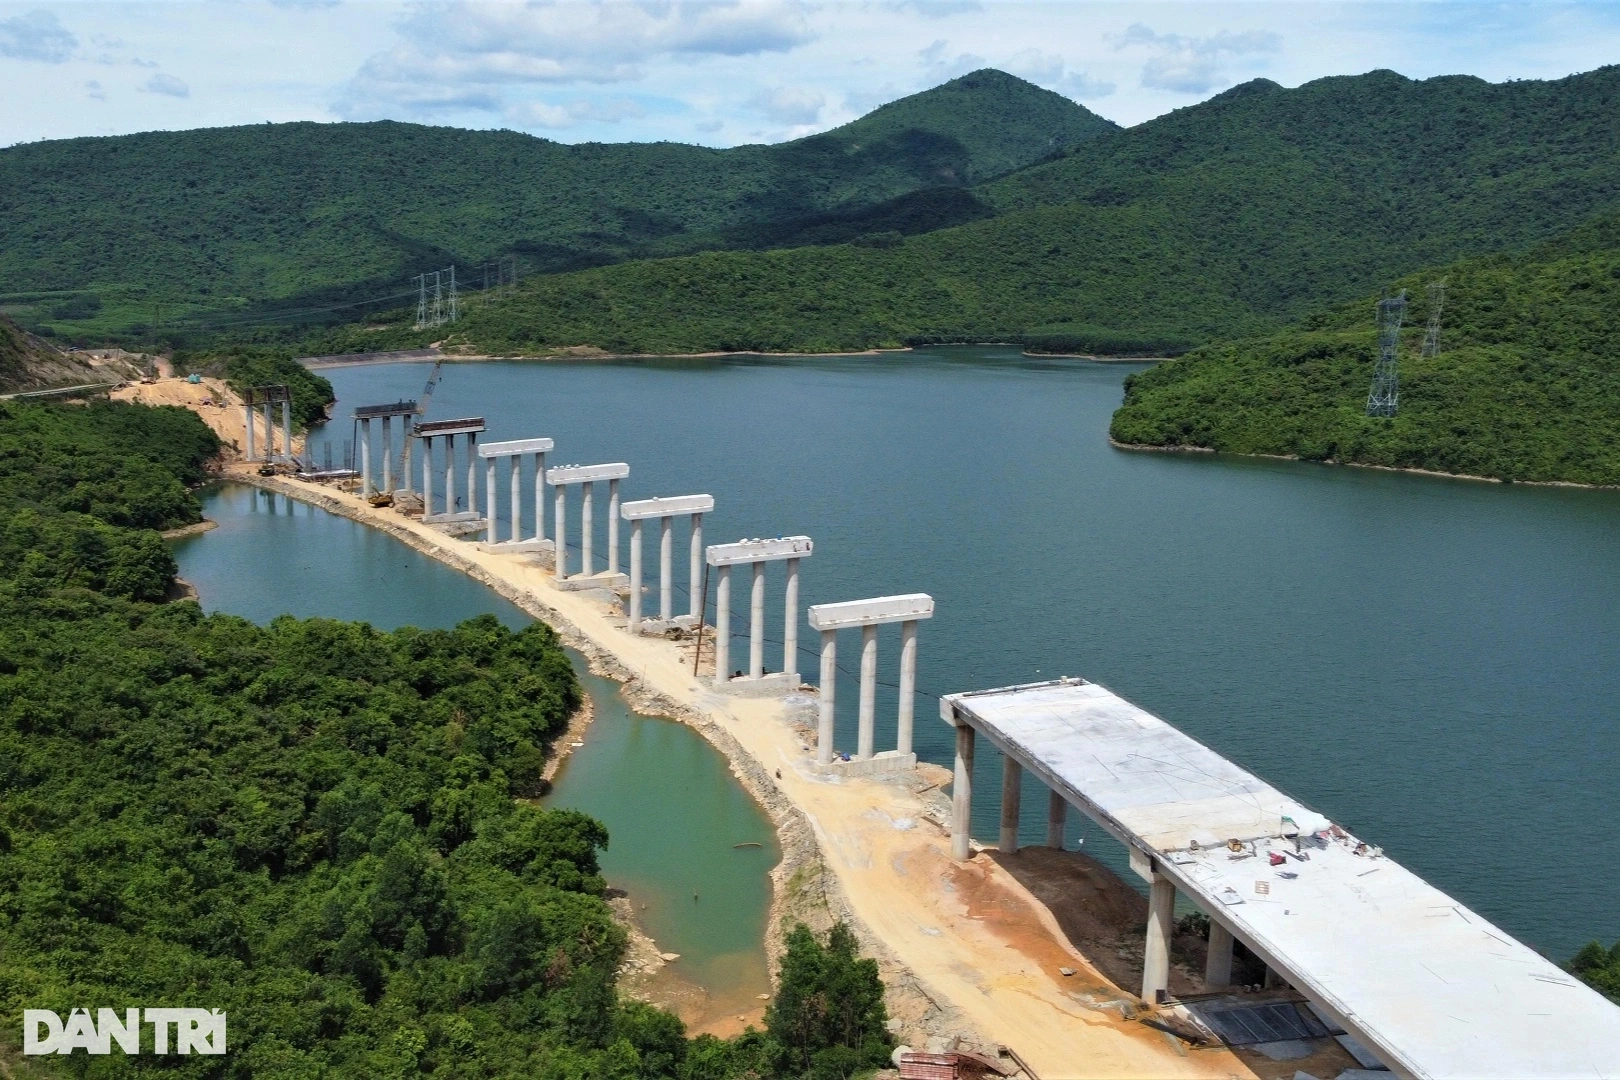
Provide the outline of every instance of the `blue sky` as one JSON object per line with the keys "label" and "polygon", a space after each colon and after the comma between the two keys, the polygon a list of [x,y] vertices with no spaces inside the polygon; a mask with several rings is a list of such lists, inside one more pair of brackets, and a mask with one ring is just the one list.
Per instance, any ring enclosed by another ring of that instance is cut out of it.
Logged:
{"label": "blue sky", "polygon": [[558,0],[396,3],[385,0],[74,0],[51,3],[0,3],[0,145],[40,139],[276,121],[393,119],[471,127],[506,127],[565,141],[676,140],[718,146],[786,139],[837,126],[885,102],[982,66],[998,67],[1060,92],[1120,124],[1133,125],[1260,75],[1291,86],[1323,76],[1390,68],[1414,78],[1463,73],[1489,79],[1556,78],[1620,60],[1620,4],[1328,3],[1086,3],[1073,0],[871,0],[837,3],[796,0]]}

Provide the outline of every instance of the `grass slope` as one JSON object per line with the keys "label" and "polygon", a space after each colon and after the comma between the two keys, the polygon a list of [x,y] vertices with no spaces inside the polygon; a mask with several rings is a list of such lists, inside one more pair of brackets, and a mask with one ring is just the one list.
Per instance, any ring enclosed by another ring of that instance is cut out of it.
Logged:
{"label": "grass slope", "polygon": [[[1111,427],[1112,438],[1124,443],[1281,455],[1514,479],[1620,485],[1620,218],[1589,225],[1525,255],[1502,255],[1469,260],[1400,280],[1412,302],[1400,352],[1400,411],[1394,419],[1368,418],[1365,405],[1376,355],[1374,301],[1370,297],[1332,310],[1278,336],[1212,345],[1133,377]],[[1443,278],[1448,282],[1440,355],[1427,360],[1419,357],[1428,311],[1427,283]]]}
{"label": "grass slope", "polygon": [[1552,82],[1489,83],[1459,76],[1415,82],[1389,72],[1320,80],[1291,91],[1260,81],[1133,128],[1101,135],[1063,157],[976,188],[973,195],[1001,210],[997,216],[926,234],[847,246],[758,253],[730,252],[652,263],[640,262],[531,282],[515,299],[498,301],[463,328],[472,344],[490,349],[585,344],[623,351],[703,350],[742,345],[786,350],[857,349],[906,341],[1057,338],[1107,351],[1133,351],[1141,340],[1170,346],[1277,329],[1330,299],[1370,291],[1398,275],[1465,256],[1540,242],[1620,206],[1620,66]]}
{"label": "grass slope", "polygon": [[394,123],[266,125],[34,143],[0,150],[0,272],[19,289],[0,303],[63,331],[175,318],[212,306],[216,312],[271,298],[318,304],[405,288],[415,272],[457,262],[465,284],[483,284],[473,265],[515,252],[527,271],[553,271],[612,262],[659,244],[666,250],[750,244],[752,226],[851,214],[923,189],[960,187],[1015,169],[1115,127],[1066,98],[988,69],[887,105],[843,127],[794,142],[719,150],[671,143],[565,145],[510,131],[471,131]]}

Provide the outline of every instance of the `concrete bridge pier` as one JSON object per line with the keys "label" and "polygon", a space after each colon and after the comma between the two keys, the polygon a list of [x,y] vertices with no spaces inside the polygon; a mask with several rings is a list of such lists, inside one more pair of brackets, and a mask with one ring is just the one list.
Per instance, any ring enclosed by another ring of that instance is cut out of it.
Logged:
{"label": "concrete bridge pier", "polygon": [[[551,543],[544,538],[544,464],[546,452],[554,447],[553,440],[548,437],[487,443],[479,447],[477,452],[485,461],[486,540],[483,546],[485,550],[513,553],[548,551],[552,549]],[[522,459],[525,454],[533,454],[536,472],[535,506],[536,536],[530,539],[523,538],[523,512]],[[510,517],[508,539],[502,542],[498,534],[498,481],[497,462],[504,459],[507,463],[508,477],[508,501]]]}
{"label": "concrete bridge pier", "polygon": [[361,419],[360,424],[361,492],[362,498],[369,497],[373,490],[371,464],[371,440],[370,436],[369,419]]}
{"label": "concrete bridge pier", "polygon": [[422,451],[422,487],[423,517],[433,515],[433,497],[432,474],[433,460],[432,447],[433,437],[424,435],[419,438]]}
{"label": "concrete bridge pier", "polygon": [[[545,481],[554,489],[555,554],[555,579],[559,588],[567,590],[606,589],[621,590],[629,583],[627,577],[618,571],[618,543],[619,481],[629,476],[628,463],[618,462],[592,465],[576,465],[553,467],[545,470]],[[600,574],[595,571],[593,546],[594,520],[594,485],[604,480],[609,482],[608,570]],[[581,572],[575,576],[568,573],[567,542],[567,491],[570,486],[582,487],[581,514]]]}
{"label": "concrete bridge pier", "polygon": [[[709,546],[706,550],[706,563],[720,571],[720,590],[716,619],[716,687],[739,695],[768,696],[797,688],[799,681],[796,662],[798,583],[798,560],[811,555],[814,546],[808,536],[744,540],[735,543]],[[785,652],[782,671],[767,673],[764,669],[765,563],[782,560],[789,563],[784,632]],[[731,676],[729,667],[730,569],[743,564],[751,568],[749,667],[746,675]]]}
{"label": "concrete bridge pier", "polygon": [[[477,507],[476,435],[486,429],[482,417],[464,418],[418,423],[415,430],[423,448],[423,522],[439,525],[455,536],[464,536],[484,531],[487,527],[483,512]],[[444,441],[444,471],[445,491],[442,511],[435,512],[432,502],[432,443],[436,438]],[[458,435],[467,435],[467,506],[459,510],[456,501],[456,439]],[[413,408],[415,403],[403,403]]]}
{"label": "concrete bridge pier", "polygon": [[392,445],[391,416],[386,415],[381,418],[382,451],[383,455],[382,466],[383,485],[382,490],[391,494],[394,490],[392,472]]}
{"label": "concrete bridge pier", "polygon": [[[702,494],[648,499],[624,503],[615,517],[631,522],[629,619],[628,628],[632,634],[648,631],[659,633],[673,625],[695,624],[701,579],[701,523],[703,514],[712,511],[714,504],[713,496]],[[693,534],[693,548],[689,584],[693,615],[677,619],[673,614],[673,528],[675,516],[690,514]],[[659,523],[659,618],[654,620],[644,618],[643,585],[643,522],[656,518]]]}
{"label": "concrete bridge pier", "polygon": [[[810,625],[821,633],[820,708],[818,723],[817,768],[860,774],[892,772],[915,767],[916,757],[912,750],[917,623],[933,615],[933,598],[919,593],[812,606],[807,614]],[[862,633],[862,646],[856,755],[851,761],[835,760],[834,739],[836,711],[837,633],[839,629],[859,627]],[[889,623],[901,624],[901,670],[897,725],[897,747],[894,751],[875,752],[875,699],[877,679],[877,627]]]}

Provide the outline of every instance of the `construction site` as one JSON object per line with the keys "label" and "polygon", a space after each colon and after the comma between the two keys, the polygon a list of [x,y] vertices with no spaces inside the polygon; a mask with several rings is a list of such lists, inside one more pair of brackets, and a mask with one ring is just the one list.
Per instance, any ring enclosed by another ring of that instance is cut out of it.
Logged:
{"label": "construction site", "polygon": [[[260,431],[234,474],[375,526],[495,587],[601,662],[639,706],[692,724],[732,759],[735,772],[776,821],[785,849],[814,852],[777,872],[774,923],[804,902],[793,886],[813,864],[833,914],[849,921],[880,961],[890,993],[900,1077],[1251,1076],[1285,1080],[1558,1075],[1620,1077],[1620,1009],[1492,923],[1329,819],[1166,722],[1082,677],[945,694],[938,713],[956,737],[953,769],[918,761],[912,746],[918,625],[952,616],[927,594],[901,592],[800,608],[799,579],[813,564],[814,538],[800,535],[705,543],[702,523],[715,498],[698,492],[633,493],[631,462],[547,465],[556,441],[530,431],[489,433],[481,416],[427,419],[442,359],[417,398],[354,407],[351,439],[338,460],[316,460],[290,438],[286,402],[275,387],[256,388],[241,404],[245,431]],[[859,630],[858,736],[853,747],[832,746],[839,631]],[[1133,889],[1090,854],[1064,848],[1064,821],[1078,813],[1122,846],[1142,884]],[[974,764],[988,749],[1002,768],[999,834],[992,841],[971,834]],[[880,628],[898,628],[902,684],[898,714],[880,717],[873,702]],[[813,683],[798,671],[800,625],[820,635],[820,679]],[[1044,846],[1019,844],[1032,814],[1046,825]],[[1026,775],[1046,789],[1044,806],[1022,806]],[[656,572],[644,558],[644,528],[657,521]],[[673,586],[691,596],[689,610],[675,611]]]}

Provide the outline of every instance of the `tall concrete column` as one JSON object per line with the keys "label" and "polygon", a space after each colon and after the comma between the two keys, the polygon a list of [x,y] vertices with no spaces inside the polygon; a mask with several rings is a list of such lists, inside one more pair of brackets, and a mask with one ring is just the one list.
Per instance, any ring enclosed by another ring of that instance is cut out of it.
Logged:
{"label": "tall concrete column", "polygon": [[631,522],[630,559],[629,629],[632,634],[638,633],[640,628],[642,605],[642,520],[638,518]]}
{"label": "tall concrete column", "polygon": [[582,484],[583,498],[581,513],[582,531],[582,575],[587,576],[594,574],[593,541],[593,521],[594,481],[588,481]]}
{"label": "tall concrete column", "polygon": [[281,409],[284,452],[290,464],[294,460],[293,449],[291,419],[291,400],[283,400]]}
{"label": "tall concrete column", "polygon": [[1208,948],[1204,980],[1207,988],[1211,990],[1230,986],[1232,973],[1234,937],[1225,927],[1211,918],[1208,936]]}
{"label": "tall concrete column", "polygon": [[535,457],[535,505],[536,527],[535,540],[542,540],[546,539],[544,496],[545,452],[536,452]]}
{"label": "tall concrete column", "polygon": [[717,586],[716,626],[715,645],[716,679],[723,683],[731,678],[730,659],[730,633],[731,567],[726,565],[719,568],[719,580]]}
{"label": "tall concrete column", "polygon": [[535,457],[535,539],[546,539],[546,453],[542,449]]}
{"label": "tall concrete column", "polygon": [[488,542],[493,543],[499,540],[496,523],[497,519],[497,504],[496,459],[492,457],[486,459],[486,473],[485,477],[487,521],[485,534]]}
{"label": "tall concrete column", "polygon": [[918,625],[916,619],[901,623],[901,643],[897,732],[897,752],[902,756],[912,753],[914,717],[917,635]]}
{"label": "tall concrete column", "polygon": [[1003,755],[1003,768],[998,849],[1005,854],[1013,854],[1019,850],[1019,828],[1021,805],[1021,789],[1022,767],[1011,755]]}
{"label": "tall concrete column", "polygon": [[412,434],[412,420],[409,416],[402,420],[402,483],[404,492],[408,496],[413,495],[412,464],[412,445],[414,441]]}
{"label": "tall concrete column", "polygon": [[620,498],[619,489],[620,481],[616,479],[609,479],[609,495],[607,537],[608,550],[607,557],[607,572],[611,575],[618,574],[619,558],[618,534],[620,515]]}
{"label": "tall concrete column", "polygon": [[764,673],[763,661],[764,649],[765,566],[763,562],[751,563],[752,573],[750,620],[749,673],[755,679],[762,677]]}
{"label": "tall concrete column", "polygon": [[272,414],[272,403],[267,400],[262,404],[265,432],[265,461],[273,461],[275,456],[274,441],[274,426]]}
{"label": "tall concrete column", "polygon": [[381,421],[383,460],[382,464],[383,484],[383,490],[391,494],[394,490],[392,479],[392,455],[391,448],[392,440],[391,423],[392,417],[384,416]]}
{"label": "tall concrete column", "polygon": [[422,454],[422,487],[423,513],[424,517],[434,513],[432,506],[433,498],[432,475],[433,460],[432,449],[432,437],[424,436],[420,439]]}
{"label": "tall concrete column", "polygon": [[455,461],[455,435],[445,435],[445,477],[446,487],[444,509],[445,514],[452,514],[456,512],[456,503],[454,477]]}
{"label": "tall concrete column", "polygon": [[836,630],[821,630],[821,641],[817,757],[818,763],[825,765],[832,761],[835,724],[836,656]]}
{"label": "tall concrete column", "polygon": [[510,525],[509,538],[511,542],[521,541],[521,455],[514,454],[507,457],[509,472]]}
{"label": "tall concrete column", "polygon": [[1046,845],[1050,849],[1062,850],[1064,846],[1064,832],[1066,821],[1067,801],[1057,790],[1049,790]]}
{"label": "tall concrete column", "polygon": [[1149,914],[1146,931],[1142,999],[1149,1004],[1157,1003],[1162,992],[1168,989],[1170,946],[1176,890],[1174,884],[1168,879],[1156,874],[1149,890]]}
{"label": "tall concrete column", "polygon": [[875,731],[875,698],[877,667],[876,625],[863,625],[862,630],[862,647],[860,675],[857,751],[856,757],[861,760],[870,759],[874,753]]}
{"label": "tall concrete column", "polygon": [[963,722],[956,728],[954,777],[953,783],[952,842],[952,857],[957,861],[967,861],[971,855],[970,823],[971,819],[971,792],[974,757],[975,730]]}
{"label": "tall concrete column", "polygon": [[695,618],[700,617],[700,587],[702,568],[702,513],[694,513],[691,518],[690,558],[689,563],[689,614]]}
{"label": "tall concrete column", "polygon": [[467,432],[467,511],[475,514],[477,501],[476,452],[476,432]]}
{"label": "tall concrete column", "polygon": [[792,675],[797,675],[797,651],[798,623],[797,612],[799,604],[799,559],[787,559],[786,564],[786,582],[784,596],[785,615],[783,672]]}
{"label": "tall concrete column", "polygon": [[561,581],[567,577],[566,529],[566,497],[567,485],[559,484],[554,489],[554,528],[555,532],[554,549],[555,553],[554,566],[555,579]]}
{"label": "tall concrete column", "polygon": [[660,517],[660,619],[667,623],[673,618],[672,588],[673,584],[672,557],[673,527],[673,518],[669,516]]}
{"label": "tall concrete column", "polygon": [[255,434],[253,408],[250,398],[244,399],[245,439],[245,460],[250,461],[255,460]]}
{"label": "tall concrete column", "polygon": [[370,454],[371,442],[369,427],[370,419],[362,419],[360,423],[361,455],[362,498],[368,497],[373,491]]}

